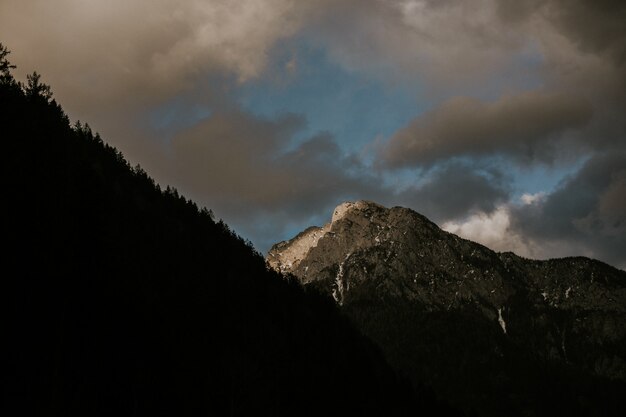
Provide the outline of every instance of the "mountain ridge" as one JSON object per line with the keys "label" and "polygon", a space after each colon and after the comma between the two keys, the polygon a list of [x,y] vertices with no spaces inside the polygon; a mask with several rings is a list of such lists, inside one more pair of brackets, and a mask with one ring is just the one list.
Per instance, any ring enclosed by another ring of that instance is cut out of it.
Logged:
{"label": "mountain ridge", "polygon": [[[382,346],[390,361],[400,370],[408,370],[414,380],[432,385],[444,397],[469,410],[475,409],[486,415],[497,415],[505,410],[487,406],[473,398],[481,398],[493,402],[499,389],[497,381],[505,381],[516,387],[506,394],[520,397],[510,401],[506,410],[517,409],[520,414],[544,415],[530,410],[525,402],[542,394],[527,387],[541,378],[565,380],[564,375],[573,372],[582,386],[597,378],[615,382],[614,390],[623,390],[626,373],[626,272],[583,256],[541,261],[528,260],[511,253],[497,253],[484,246],[444,231],[420,214],[402,207],[385,208],[375,203],[360,201],[355,203],[344,203],[334,210],[331,222],[321,228],[311,229],[324,234],[306,242],[310,244],[304,256],[296,260],[291,249],[307,239],[307,232],[275,245],[267,255],[269,265],[332,297],[366,334]],[[420,352],[429,354],[433,366],[406,359]],[[586,394],[565,381],[562,389],[577,393],[581,408]],[[462,359],[456,358],[455,346],[468,346]],[[602,395],[593,394],[591,402],[597,405]],[[479,363],[487,363],[491,370],[480,370]],[[618,407],[616,396],[606,400]],[[425,328],[416,328],[410,323],[421,323]],[[556,369],[550,373],[542,371],[542,367]],[[441,334],[441,329],[451,329],[450,334]],[[413,340],[414,347],[407,345],[407,340]]]}

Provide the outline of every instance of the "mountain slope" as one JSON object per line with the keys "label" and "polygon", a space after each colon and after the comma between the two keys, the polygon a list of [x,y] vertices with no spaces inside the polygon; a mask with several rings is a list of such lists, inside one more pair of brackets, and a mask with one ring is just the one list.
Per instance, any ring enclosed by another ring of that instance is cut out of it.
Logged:
{"label": "mountain slope", "polygon": [[6,356],[2,407],[3,415],[314,415],[329,412],[365,415],[405,415],[417,405],[427,412],[448,412],[430,397],[412,398],[408,383],[399,380],[376,348],[340,315],[333,303],[268,269],[263,258],[226,226],[170,188],[163,192],[140,168],[132,169],[119,152],[107,145],[86,126],[73,126],[36,75],[25,86],[13,80],[4,49],[0,44],[0,130],[2,134],[4,191],[2,224],[3,260],[2,286]]}
{"label": "mountain slope", "polygon": [[361,201],[337,206],[330,223],[321,228],[310,228],[289,241],[276,244],[268,254],[268,263],[280,271],[293,274],[303,283],[332,296],[362,330],[382,347],[391,363],[411,377],[414,382],[431,384],[438,393],[466,410],[475,410],[481,415],[545,415],[568,412],[591,415],[619,414],[624,410],[620,396],[626,393],[626,273],[599,262],[584,258],[571,258],[542,261],[527,260],[510,253],[496,253],[483,246],[443,231],[423,216],[408,209],[397,207],[389,209],[370,202]]}

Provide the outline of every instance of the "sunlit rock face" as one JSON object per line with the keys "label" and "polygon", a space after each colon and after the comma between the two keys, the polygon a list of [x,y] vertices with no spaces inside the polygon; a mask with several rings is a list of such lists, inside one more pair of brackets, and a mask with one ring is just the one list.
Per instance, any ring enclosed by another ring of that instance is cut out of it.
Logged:
{"label": "sunlit rock face", "polygon": [[[291,240],[274,245],[268,255],[268,263],[274,268],[297,277],[302,283],[332,296],[345,312],[357,322],[365,333],[379,343],[392,363],[409,374],[412,379],[432,385],[448,398],[481,410],[480,398],[497,392],[499,383],[532,384],[535,378],[544,378],[541,368],[562,367],[578,374],[626,381],[626,273],[598,261],[580,257],[538,261],[524,259],[512,253],[497,253],[483,246],[444,231],[423,216],[409,209],[398,207],[389,208],[367,201],[342,203],[333,212],[331,222],[322,227],[310,227]],[[523,401],[526,388],[520,387],[513,401]],[[487,413],[507,410],[489,409]]]}
{"label": "sunlit rock face", "polygon": [[[321,239],[330,233],[330,237],[334,235],[333,226],[353,211],[362,211],[377,207],[384,210],[383,207],[371,202],[361,201],[355,202],[346,202],[336,207],[332,216],[331,222],[322,227],[311,226],[290,240],[274,245],[268,253],[267,260],[271,267],[282,272],[289,273],[293,273],[298,267],[301,261],[306,258],[310,251],[316,247]],[[303,276],[307,275],[305,270]]]}
{"label": "sunlit rock face", "polygon": [[270,251],[267,258],[269,265],[273,268],[281,272],[285,272],[289,273],[295,269],[298,265],[306,256],[311,249],[316,246],[319,240],[327,233],[330,228],[330,223],[323,227],[312,226],[299,234],[291,240],[274,245]]}

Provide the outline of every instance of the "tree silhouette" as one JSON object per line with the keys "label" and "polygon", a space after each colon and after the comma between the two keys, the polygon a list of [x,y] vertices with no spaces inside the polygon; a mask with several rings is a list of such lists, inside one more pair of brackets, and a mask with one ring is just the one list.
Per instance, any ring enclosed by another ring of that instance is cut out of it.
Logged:
{"label": "tree silhouette", "polygon": [[16,66],[11,64],[7,58],[11,51],[7,47],[0,43],[0,84],[5,85],[15,84],[15,81],[12,75],[11,70],[16,68]]}
{"label": "tree silhouette", "polygon": [[31,74],[27,75],[27,84],[24,91],[27,97],[32,98],[40,98],[48,102],[52,99],[52,94],[51,87],[47,85],[40,82],[41,76],[36,71]]}
{"label": "tree silhouette", "polygon": [[0,43],[0,75],[5,76],[10,76],[10,70],[16,68],[16,66],[11,64],[6,57],[10,54],[10,52],[7,47]]}

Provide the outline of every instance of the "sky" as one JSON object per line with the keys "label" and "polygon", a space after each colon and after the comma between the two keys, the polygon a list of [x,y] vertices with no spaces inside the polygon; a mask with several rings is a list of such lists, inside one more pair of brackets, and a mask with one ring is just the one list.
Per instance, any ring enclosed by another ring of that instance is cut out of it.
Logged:
{"label": "sky", "polygon": [[309,226],[329,222],[333,207],[346,200],[367,199],[389,206],[407,206],[431,218],[444,229],[498,250],[538,259],[581,255],[596,258],[626,270],[626,2],[609,0],[161,0],[0,0],[0,41],[10,49],[18,80],[37,70],[72,120],[86,122],[107,141],[122,151],[133,165],[139,164],[162,185],[170,185],[223,219],[262,253]]}

